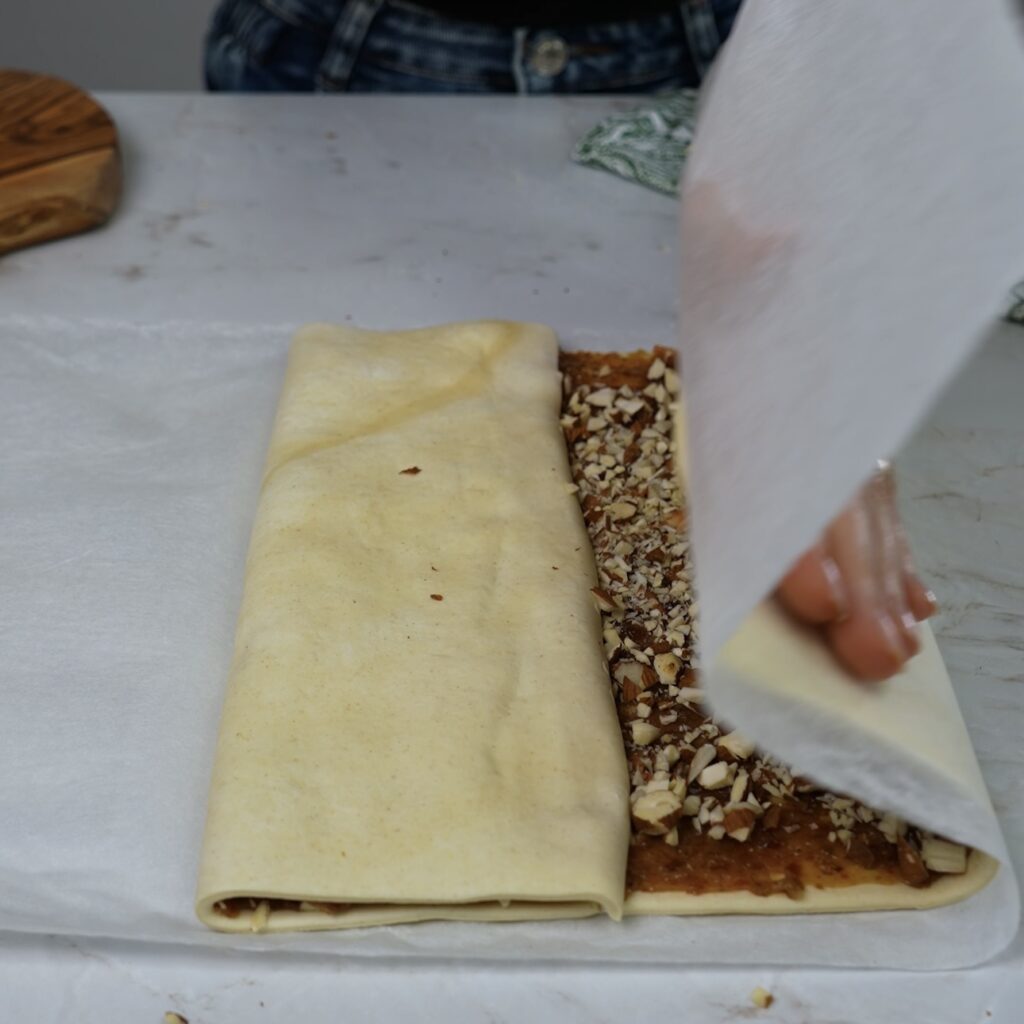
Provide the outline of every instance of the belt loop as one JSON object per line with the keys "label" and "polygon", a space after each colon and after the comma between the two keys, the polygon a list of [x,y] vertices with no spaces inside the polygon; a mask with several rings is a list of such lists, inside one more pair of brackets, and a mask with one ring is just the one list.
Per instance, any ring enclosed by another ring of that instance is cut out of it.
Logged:
{"label": "belt loop", "polygon": [[512,71],[517,93],[521,95],[527,94],[529,90],[526,72],[526,46],[528,29],[524,27],[516,27],[514,31],[514,39],[512,63]]}
{"label": "belt loop", "polygon": [[331,33],[323,59],[317,71],[317,88],[326,91],[344,90],[347,86],[360,51],[373,21],[383,5],[384,0],[349,0],[344,5]]}
{"label": "belt loop", "polygon": [[712,0],[683,0],[680,4],[680,13],[690,52],[695,68],[702,79],[706,74],[719,50],[722,42],[715,17]]}

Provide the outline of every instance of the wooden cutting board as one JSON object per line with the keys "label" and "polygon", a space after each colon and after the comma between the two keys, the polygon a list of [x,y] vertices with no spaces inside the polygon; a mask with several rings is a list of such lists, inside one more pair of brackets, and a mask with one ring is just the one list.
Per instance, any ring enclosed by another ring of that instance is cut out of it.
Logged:
{"label": "wooden cutting board", "polygon": [[82,91],[63,80],[22,71],[0,70],[0,254],[47,240],[84,231],[104,223],[111,215],[122,192],[122,174],[116,129],[107,112]]}

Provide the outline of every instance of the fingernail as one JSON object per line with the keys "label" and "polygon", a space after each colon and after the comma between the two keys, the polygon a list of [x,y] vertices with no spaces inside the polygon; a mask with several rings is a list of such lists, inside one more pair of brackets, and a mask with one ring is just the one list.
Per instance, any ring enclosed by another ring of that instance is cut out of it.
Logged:
{"label": "fingernail", "polygon": [[911,612],[907,611],[901,615],[901,619],[903,627],[904,650],[911,656],[917,654],[920,649],[920,636],[919,625],[915,617]]}
{"label": "fingernail", "polygon": [[888,653],[895,663],[896,667],[901,666],[907,659],[906,648],[896,621],[890,614],[884,612],[878,614],[876,620],[883,635]]}
{"label": "fingernail", "polygon": [[835,621],[841,622],[848,618],[850,609],[849,599],[841,571],[836,561],[828,555],[821,559],[821,564],[835,608]]}
{"label": "fingernail", "polygon": [[939,606],[936,595],[930,588],[925,591],[925,597],[930,607],[930,614],[934,614],[939,610]]}

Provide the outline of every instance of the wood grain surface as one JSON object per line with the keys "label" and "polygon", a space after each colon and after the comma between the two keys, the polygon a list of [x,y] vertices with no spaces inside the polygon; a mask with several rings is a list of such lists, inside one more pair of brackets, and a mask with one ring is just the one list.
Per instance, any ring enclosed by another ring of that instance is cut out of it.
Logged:
{"label": "wood grain surface", "polygon": [[85,93],[60,79],[22,71],[0,70],[0,253],[96,227],[109,219],[121,194],[122,175],[116,128],[107,112]]}

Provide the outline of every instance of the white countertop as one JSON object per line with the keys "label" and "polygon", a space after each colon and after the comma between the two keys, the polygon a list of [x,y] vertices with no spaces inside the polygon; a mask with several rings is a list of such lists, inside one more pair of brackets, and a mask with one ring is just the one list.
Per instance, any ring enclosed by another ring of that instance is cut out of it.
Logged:
{"label": "white countertop", "polygon": [[[672,342],[676,329],[675,209],[672,200],[567,161],[573,140],[597,118],[629,101],[601,99],[103,96],[123,132],[128,181],[123,208],[104,231],[0,259],[0,314],[52,314],[148,321],[171,318],[284,323],[318,319],[393,327],[485,316],[544,321],[581,346],[589,340],[627,347]],[[924,975],[823,970],[736,969],[528,968],[390,962],[375,966],[332,958],[233,955],[90,941],[0,935],[0,1021],[157,1021],[172,1008],[196,1024],[241,1020],[615,1021],[643,1014],[653,1020],[715,1021],[761,1019],[794,1024],[1018,1021],[1024,993],[1024,937],[996,961],[974,971]],[[944,604],[936,629],[1019,874],[1024,873],[1024,428],[1024,331],[1009,326],[965,371],[901,459],[904,504],[921,564]],[[986,757],[989,736],[1022,737],[1017,756]],[[769,1011],[755,1011],[748,994],[756,984],[771,989],[777,1000]]]}

